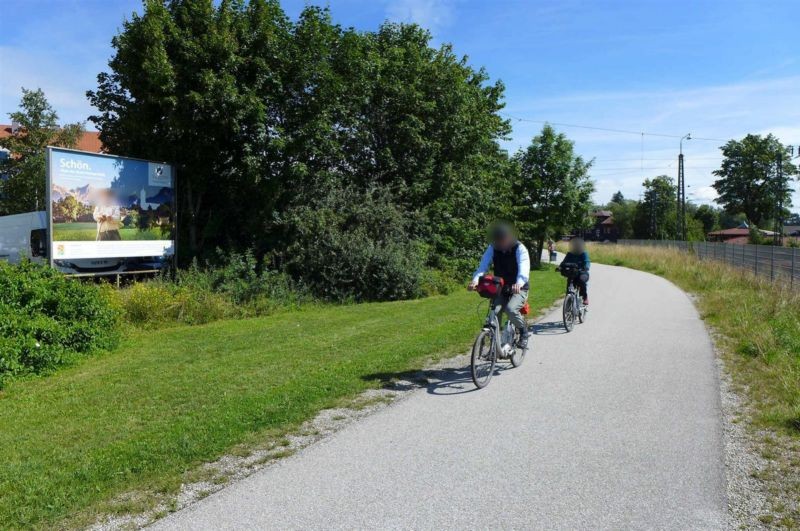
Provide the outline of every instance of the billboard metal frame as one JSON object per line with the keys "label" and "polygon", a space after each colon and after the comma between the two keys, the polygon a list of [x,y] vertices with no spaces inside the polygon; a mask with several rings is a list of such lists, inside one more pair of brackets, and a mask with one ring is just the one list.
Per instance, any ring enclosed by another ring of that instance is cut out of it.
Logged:
{"label": "billboard metal frame", "polygon": [[[46,210],[47,220],[47,228],[48,260],[50,267],[54,267],[53,250],[53,241],[52,195],[52,180],[50,162],[52,150],[55,150],[114,159],[124,159],[157,164],[169,165],[172,171],[172,181],[173,194],[172,207],[174,214],[174,223],[172,264],[173,268],[177,266],[178,221],[177,172],[175,165],[169,162],[152,160],[140,158],[107,154],[48,145],[46,149],[46,196],[47,206]],[[145,270],[132,272],[118,272],[78,273],[72,274],[69,276],[117,276],[129,274],[140,274],[157,273],[161,270]],[[129,257],[116,257],[120,259]]]}

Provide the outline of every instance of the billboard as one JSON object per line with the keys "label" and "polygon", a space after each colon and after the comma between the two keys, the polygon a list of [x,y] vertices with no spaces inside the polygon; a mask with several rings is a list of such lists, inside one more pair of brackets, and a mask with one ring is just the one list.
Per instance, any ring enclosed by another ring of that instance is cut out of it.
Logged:
{"label": "billboard", "polygon": [[49,195],[48,212],[50,224],[51,257],[53,261],[113,258],[117,259],[143,257],[162,259],[175,255],[175,187],[173,166],[164,163],[50,147],[48,151],[48,185]]}

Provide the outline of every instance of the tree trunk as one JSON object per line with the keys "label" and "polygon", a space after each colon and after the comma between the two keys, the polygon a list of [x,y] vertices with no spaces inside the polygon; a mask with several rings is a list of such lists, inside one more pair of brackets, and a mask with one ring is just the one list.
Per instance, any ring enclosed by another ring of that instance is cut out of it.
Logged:
{"label": "tree trunk", "polygon": [[197,255],[198,247],[197,220],[197,215],[200,205],[200,198],[194,198],[191,180],[187,180],[186,189],[186,193],[188,208],[188,215],[186,216],[188,219],[188,228],[190,256],[193,258]]}
{"label": "tree trunk", "polygon": [[542,254],[544,247],[544,236],[540,236],[535,243],[535,247],[532,258],[532,268],[539,268],[541,265],[541,260]]}

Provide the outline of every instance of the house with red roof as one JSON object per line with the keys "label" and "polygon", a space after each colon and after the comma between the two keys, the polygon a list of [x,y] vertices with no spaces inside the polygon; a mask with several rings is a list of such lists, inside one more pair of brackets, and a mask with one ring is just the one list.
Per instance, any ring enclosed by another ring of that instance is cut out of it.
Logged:
{"label": "house with red roof", "polygon": [[[743,223],[737,227],[709,232],[707,235],[709,241],[743,245],[750,243],[750,228],[747,223]],[[758,232],[765,237],[772,237],[776,234],[772,231],[758,229]]]}
{"label": "house with red roof", "polygon": [[[104,149],[99,137],[99,132],[95,131],[84,131],[77,144],[74,148],[78,150],[99,153],[103,152]],[[9,137],[16,133],[17,129],[17,125],[10,125],[0,124],[0,139]]]}
{"label": "house with red roof", "polygon": [[598,210],[589,215],[594,219],[593,227],[577,231],[578,235],[587,241],[616,241],[619,237],[619,232],[613,218],[613,213],[608,210]]}

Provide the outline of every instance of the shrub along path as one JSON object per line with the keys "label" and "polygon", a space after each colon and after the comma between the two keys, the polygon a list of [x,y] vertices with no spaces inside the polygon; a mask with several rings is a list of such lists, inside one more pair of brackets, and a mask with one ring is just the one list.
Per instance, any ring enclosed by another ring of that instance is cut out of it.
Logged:
{"label": "shrub along path", "polygon": [[[256,319],[218,322],[202,326],[137,332],[128,337],[117,351],[84,360],[51,376],[12,383],[0,395],[0,527],[22,528],[85,523],[112,497],[137,488],[175,493],[185,472],[230,450],[234,445],[282,434],[340,400],[381,384],[369,375],[419,369],[429,358],[463,352],[471,342],[484,314],[477,296],[460,291],[452,295],[400,302],[316,307]],[[554,271],[534,271],[534,307],[548,307],[561,294],[561,279]]]}
{"label": "shrub along path", "polygon": [[532,343],[533,351],[521,368],[500,373],[486,389],[476,392],[465,371],[454,371],[451,380],[440,383],[339,432],[324,444],[315,445],[156,523],[155,529],[577,529],[726,529],[726,507],[719,391],[714,353],[705,328],[687,295],[661,277],[627,269],[597,265],[592,270],[590,319],[568,335],[559,327],[560,310],[547,315]]}

